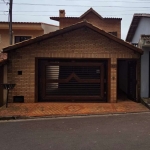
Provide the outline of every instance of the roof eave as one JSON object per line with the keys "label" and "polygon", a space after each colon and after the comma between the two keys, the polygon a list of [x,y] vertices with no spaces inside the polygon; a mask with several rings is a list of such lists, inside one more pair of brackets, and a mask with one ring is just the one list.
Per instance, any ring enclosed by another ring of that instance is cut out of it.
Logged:
{"label": "roof eave", "polygon": [[68,32],[71,30],[74,30],[79,28],[83,26],[86,26],[103,35],[117,42],[118,43],[119,43],[135,51],[140,53],[141,54],[144,52],[140,49],[122,40],[121,39],[114,36],[110,34],[109,34],[95,26],[90,23],[86,21],[81,21],[83,22],[80,22],[71,26],[55,31],[41,36],[35,38],[30,40],[28,40],[18,44],[4,48],[3,47],[3,52],[8,52],[8,51],[20,48],[34,43],[39,42],[48,38],[49,38],[59,35],[63,33]]}
{"label": "roof eave", "polygon": [[2,66],[6,64],[7,64],[8,60],[7,59],[5,60],[0,61],[0,66]]}

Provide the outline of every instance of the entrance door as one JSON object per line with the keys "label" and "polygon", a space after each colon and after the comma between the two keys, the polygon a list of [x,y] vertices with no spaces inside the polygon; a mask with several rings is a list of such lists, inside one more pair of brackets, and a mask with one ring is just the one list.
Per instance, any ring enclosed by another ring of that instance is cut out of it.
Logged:
{"label": "entrance door", "polygon": [[71,101],[74,100],[78,100],[83,101],[88,100],[92,101],[93,100],[104,100],[104,68],[103,63],[93,62],[82,62],[75,60],[60,60],[54,59],[56,60],[40,60],[39,63],[39,69],[38,73],[39,81],[38,86],[39,84],[39,101],[63,101],[67,100]]}
{"label": "entrance door", "polygon": [[137,65],[136,61],[132,60],[134,61],[128,61],[128,97],[133,100],[136,101],[137,101],[137,97],[136,92],[137,91],[136,88],[137,81],[136,72],[136,65]]}

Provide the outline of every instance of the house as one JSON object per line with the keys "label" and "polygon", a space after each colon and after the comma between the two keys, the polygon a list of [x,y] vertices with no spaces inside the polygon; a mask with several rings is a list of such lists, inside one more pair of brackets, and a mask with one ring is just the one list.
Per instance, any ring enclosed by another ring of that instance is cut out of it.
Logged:
{"label": "house", "polygon": [[105,31],[118,37],[119,38],[121,38],[121,20],[123,19],[119,18],[104,18],[93,9],[91,8],[79,17],[66,17],[65,14],[65,10],[60,10],[59,13],[59,17],[50,17],[50,19],[57,21],[59,21],[59,28],[61,29],[65,27],[70,26],[79,22],[83,21],[87,20],[86,21],[91,23],[95,26],[96,26],[101,29]]}
{"label": "house", "polygon": [[[12,23],[13,35],[13,44],[32,38],[48,33],[54,31],[58,29],[58,26],[52,25],[50,24],[30,22],[14,22]],[[8,46],[10,42],[9,35],[9,24],[10,23],[6,22],[1,21],[0,24],[0,52],[2,48]]]}
{"label": "house", "polygon": [[150,25],[150,14],[134,14],[131,24],[129,28],[128,35],[127,33],[126,41],[131,43],[132,44],[140,47],[143,51],[144,52],[142,56],[141,57],[141,93],[140,91],[141,95],[142,98],[146,98],[150,97],[150,74],[149,69],[150,65],[149,58],[150,58],[149,54],[150,48],[149,41],[150,29],[149,31]]}
{"label": "house", "polygon": [[[24,41],[25,40],[39,36],[56,30],[60,27],[53,25],[44,23],[32,22],[14,22],[12,23],[13,35],[13,44]],[[1,53],[3,47],[9,46],[10,41],[9,36],[9,26],[8,22],[5,22],[1,21],[0,24],[0,84],[5,83],[7,83],[7,77],[2,74],[6,72],[7,69],[5,64],[5,67],[4,64],[5,63],[7,62],[3,60],[6,59],[7,56]],[[3,96],[5,100],[6,98],[6,92],[7,91],[3,90],[2,86],[0,86],[0,107],[3,103],[3,98],[2,98]]]}
{"label": "house", "polygon": [[149,27],[150,23],[150,14],[137,14],[137,13],[133,15],[133,18],[130,25],[126,38],[126,41],[131,43],[137,45],[142,34],[149,35],[150,33]]}
{"label": "house", "polygon": [[[127,97],[135,101],[139,102],[140,78],[140,58],[143,51],[140,49],[120,39],[121,19],[119,18],[104,18],[92,9],[90,9],[78,18],[66,17],[63,16],[50,18],[60,20],[60,29],[56,31],[39,36],[7,47],[3,49],[3,53],[8,53],[7,74],[8,83],[15,83],[16,85],[14,89],[10,91],[9,100],[11,102],[21,101],[26,103],[60,101],[58,102],[69,101],[69,102],[76,101],[81,101],[85,102],[89,101],[94,102],[105,102],[116,103],[119,98],[120,90],[124,92]],[[112,32],[116,32],[116,35],[112,35]]]}

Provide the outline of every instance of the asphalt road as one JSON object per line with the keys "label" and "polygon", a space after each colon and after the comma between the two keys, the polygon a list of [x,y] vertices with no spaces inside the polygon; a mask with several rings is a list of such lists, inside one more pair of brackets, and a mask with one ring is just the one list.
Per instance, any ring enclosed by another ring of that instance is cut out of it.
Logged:
{"label": "asphalt road", "polygon": [[61,150],[150,150],[150,113],[143,113],[141,114],[114,115],[100,116],[80,117],[48,119],[29,120],[5,121],[0,121],[0,150]]}

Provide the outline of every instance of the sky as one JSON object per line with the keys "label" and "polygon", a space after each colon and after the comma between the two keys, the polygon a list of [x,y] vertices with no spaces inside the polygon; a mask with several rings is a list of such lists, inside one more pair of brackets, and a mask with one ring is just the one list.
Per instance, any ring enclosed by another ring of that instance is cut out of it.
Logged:
{"label": "sky", "polygon": [[[58,25],[57,21],[50,20],[49,16],[50,17],[55,16],[55,17],[59,16],[59,10],[64,9],[65,9],[66,15],[66,16],[73,17],[78,17],[80,16],[91,7],[96,11],[103,17],[109,17],[122,18],[121,27],[121,37],[124,41],[125,39],[128,31],[133,17],[134,13],[150,13],[150,0],[52,0],[13,0],[13,16],[12,21],[15,22],[42,22],[50,24]],[[8,21],[9,1],[10,0],[0,0],[0,21]]]}

